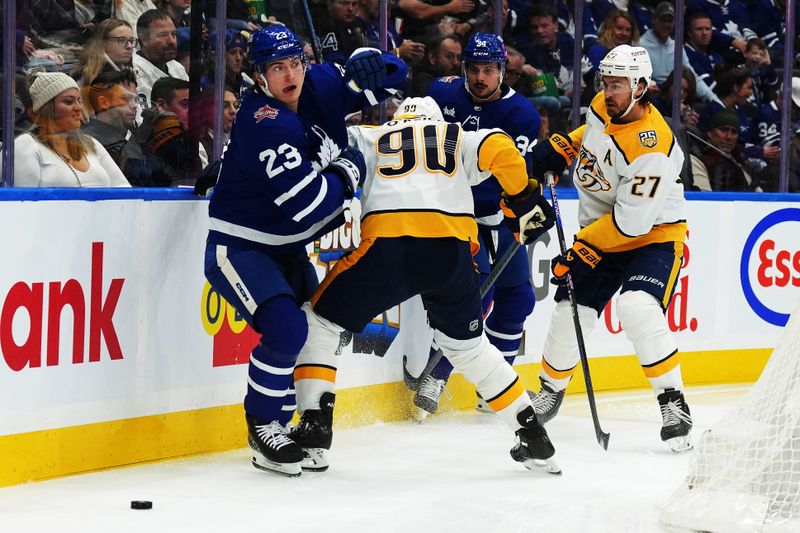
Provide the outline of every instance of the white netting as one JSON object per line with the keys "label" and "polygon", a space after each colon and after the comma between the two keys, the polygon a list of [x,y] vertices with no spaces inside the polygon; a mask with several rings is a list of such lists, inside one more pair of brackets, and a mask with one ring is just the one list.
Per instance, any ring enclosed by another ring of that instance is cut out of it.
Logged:
{"label": "white netting", "polygon": [[800,306],[791,317],[759,380],[727,415],[702,435],[695,449],[687,478],[662,509],[661,524],[673,531],[702,531],[726,533],[753,532],[800,532]]}

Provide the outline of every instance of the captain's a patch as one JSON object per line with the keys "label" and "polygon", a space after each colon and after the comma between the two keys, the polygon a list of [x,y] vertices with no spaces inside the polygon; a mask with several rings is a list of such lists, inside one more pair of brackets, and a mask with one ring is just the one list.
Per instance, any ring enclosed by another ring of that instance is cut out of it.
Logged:
{"label": "captain's a patch", "polygon": [[647,130],[639,133],[639,139],[642,145],[650,150],[658,144],[658,140],[657,135],[655,130]]}

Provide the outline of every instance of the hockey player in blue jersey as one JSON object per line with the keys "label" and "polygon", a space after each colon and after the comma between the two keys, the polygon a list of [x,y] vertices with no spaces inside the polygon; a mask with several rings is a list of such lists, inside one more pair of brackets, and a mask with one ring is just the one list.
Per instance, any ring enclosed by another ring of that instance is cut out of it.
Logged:
{"label": "hockey player in blue jersey", "polygon": [[[447,77],[436,80],[429,88],[429,94],[442,108],[445,120],[460,123],[467,132],[488,128],[500,128],[512,138],[523,156],[527,156],[531,147],[538,137],[541,119],[535,107],[525,98],[503,83],[507,53],[502,38],[490,33],[479,33],[470,38],[464,50],[463,77]],[[535,299],[530,279],[530,268],[525,247],[521,247],[483,300],[484,313],[488,311],[493,301],[493,307],[486,320],[485,329],[490,342],[501,351],[510,365],[519,349],[525,320],[533,310]],[[513,234],[502,222],[502,214],[497,210],[502,189],[497,179],[491,178],[472,188],[476,216],[479,226],[480,250],[475,258],[483,281],[488,276],[493,260],[502,256],[514,240]],[[443,358],[421,384],[413,400],[419,421],[437,410],[439,398],[453,368],[447,358]],[[479,409],[485,410],[483,401],[479,400]],[[431,355],[437,350],[434,345]]]}
{"label": "hockey player in blue jersey", "polygon": [[348,148],[344,116],[395,93],[394,88],[405,83],[407,68],[397,57],[372,49],[356,49],[343,68],[333,64],[308,66],[300,39],[288,28],[276,24],[253,33],[250,43],[250,60],[257,86],[243,98],[224,155],[218,180],[209,205],[210,227],[205,257],[205,274],[211,284],[262,337],[251,354],[244,406],[254,467],[292,477],[301,474],[302,448],[288,436],[286,427],[295,409],[293,375],[296,358],[306,339],[308,325],[300,305],[309,298],[319,284],[304,245],[344,223],[343,212],[364,172],[363,155]]}

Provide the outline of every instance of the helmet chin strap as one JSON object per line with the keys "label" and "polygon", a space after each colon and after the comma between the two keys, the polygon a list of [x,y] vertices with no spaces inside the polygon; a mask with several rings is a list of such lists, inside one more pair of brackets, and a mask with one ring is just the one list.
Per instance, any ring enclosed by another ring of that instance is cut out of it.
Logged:
{"label": "helmet chin strap", "polygon": [[643,96],[645,92],[643,89],[642,93],[637,97],[633,96],[638,86],[638,82],[632,87],[631,100],[629,105],[626,109],[622,114],[614,118],[620,119],[624,118],[633,108],[633,107]]}

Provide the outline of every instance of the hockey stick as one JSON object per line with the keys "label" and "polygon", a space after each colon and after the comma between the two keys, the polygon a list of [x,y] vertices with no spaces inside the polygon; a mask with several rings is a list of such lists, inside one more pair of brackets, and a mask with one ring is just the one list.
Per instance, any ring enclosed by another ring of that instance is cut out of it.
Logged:
{"label": "hockey stick", "polygon": [[318,36],[316,33],[310,10],[308,4],[308,0],[302,0],[306,20],[312,40],[311,43],[316,63],[320,65],[323,61],[322,47]]}
{"label": "hockey stick", "polygon": [[[521,245],[520,241],[516,240],[495,263],[489,275],[480,288],[480,293],[481,299],[483,299],[515,254]],[[438,363],[444,355],[440,347],[435,354],[430,358],[427,364],[419,376],[415,377],[407,370],[407,356],[403,354],[403,361],[404,383],[411,391],[416,391]]]}
{"label": "hockey stick", "polygon": [[[571,274],[567,273],[566,279],[568,292],[578,344],[579,352],[590,409],[592,417],[597,440],[603,449],[607,451],[610,434],[603,431],[600,425],[589,368],[584,339],[580,322],[573,280]],[[552,203],[556,216],[556,226],[561,253],[564,254],[567,250],[560,210],[555,189],[555,175],[551,172],[546,172],[545,177],[551,196]]]}

